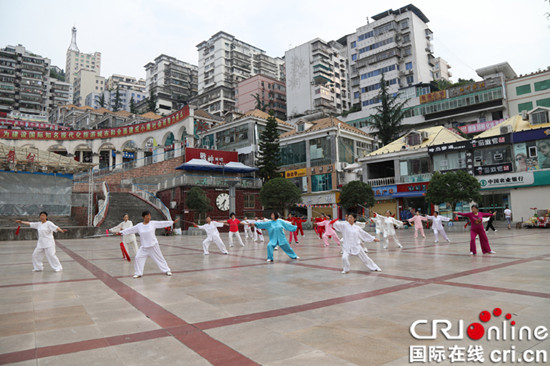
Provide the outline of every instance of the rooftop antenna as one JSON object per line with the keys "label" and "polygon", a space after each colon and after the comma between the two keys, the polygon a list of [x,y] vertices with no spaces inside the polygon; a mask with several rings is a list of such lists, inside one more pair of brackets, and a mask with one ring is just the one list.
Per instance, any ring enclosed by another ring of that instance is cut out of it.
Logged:
{"label": "rooftop antenna", "polygon": [[75,26],[73,26],[72,29],[72,36],[71,43],[69,47],[69,50],[79,52],[79,50],[76,41],[76,36],[77,30]]}
{"label": "rooftop antenna", "polygon": [[370,23],[369,17],[367,15],[366,19],[367,21],[367,25],[371,24]]}

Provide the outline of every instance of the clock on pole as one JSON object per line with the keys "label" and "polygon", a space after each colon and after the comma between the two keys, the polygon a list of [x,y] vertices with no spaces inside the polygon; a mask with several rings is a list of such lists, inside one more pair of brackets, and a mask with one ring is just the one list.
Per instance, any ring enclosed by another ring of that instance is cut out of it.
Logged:
{"label": "clock on pole", "polygon": [[228,211],[230,207],[230,197],[228,193],[221,193],[217,196],[216,201],[216,207],[221,211]]}

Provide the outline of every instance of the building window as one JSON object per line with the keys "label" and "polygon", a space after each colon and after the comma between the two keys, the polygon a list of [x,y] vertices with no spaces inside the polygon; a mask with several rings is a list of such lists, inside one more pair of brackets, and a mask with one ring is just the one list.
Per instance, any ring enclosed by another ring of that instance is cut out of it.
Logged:
{"label": "building window", "polygon": [[339,159],[340,162],[353,163],[354,161],[354,145],[353,140],[342,137],[338,139]]}
{"label": "building window", "polygon": [[521,95],[531,93],[531,85],[529,84],[525,85],[524,85],[516,87],[516,93],[518,96]]}
{"label": "building window", "polygon": [[541,91],[550,89],[550,79],[534,83],[534,90],[537,91]]}
{"label": "building window", "polygon": [[352,61],[356,61],[357,59],[357,54],[352,54]]}
{"label": "building window", "polygon": [[[280,151],[280,161],[281,165],[292,165],[297,164],[306,163],[306,144],[305,140],[300,142],[281,146]],[[298,126],[303,128],[303,123]]]}
{"label": "building window", "polygon": [[351,48],[356,48],[356,41],[352,41],[351,44]]}
{"label": "building window", "polygon": [[546,107],[550,107],[550,98],[546,98],[546,99],[537,100],[536,103],[537,106]]}
{"label": "building window", "polygon": [[332,189],[332,174],[328,174],[312,175],[311,178],[312,188],[312,192],[314,192],[327,191]]}
{"label": "building window", "polygon": [[330,140],[326,137],[313,139],[309,141],[310,157],[310,162],[311,166],[315,166],[329,164],[331,163],[331,147]]}
{"label": "building window", "polygon": [[530,124],[534,125],[537,124],[545,124],[549,122],[548,113],[546,110],[542,110],[544,111],[534,112],[536,113],[531,113],[530,118]]}
{"label": "building window", "polygon": [[410,75],[411,76],[407,76],[406,80],[407,84],[412,84],[414,81],[414,76]]}
{"label": "building window", "polygon": [[528,102],[524,103],[518,104],[518,113],[520,113],[524,110],[528,111],[532,109],[533,109],[533,103],[531,102]]}
{"label": "building window", "polygon": [[244,197],[244,208],[255,208],[255,195],[249,194],[245,194]]}
{"label": "building window", "polygon": [[406,70],[412,70],[412,62],[407,62],[406,65]]}

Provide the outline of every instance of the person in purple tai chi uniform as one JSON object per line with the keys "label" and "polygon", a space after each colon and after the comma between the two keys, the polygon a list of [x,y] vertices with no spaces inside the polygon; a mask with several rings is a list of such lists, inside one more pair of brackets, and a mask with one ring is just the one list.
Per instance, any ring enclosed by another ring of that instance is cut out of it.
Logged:
{"label": "person in purple tai chi uniform", "polygon": [[491,213],[484,213],[480,212],[478,207],[475,203],[472,207],[472,212],[468,213],[453,212],[458,215],[466,217],[470,220],[471,228],[470,232],[471,236],[470,243],[470,254],[475,256],[476,252],[476,244],[475,239],[479,234],[480,243],[483,254],[493,254],[497,252],[491,250],[485,230],[483,224],[483,218],[495,215]]}

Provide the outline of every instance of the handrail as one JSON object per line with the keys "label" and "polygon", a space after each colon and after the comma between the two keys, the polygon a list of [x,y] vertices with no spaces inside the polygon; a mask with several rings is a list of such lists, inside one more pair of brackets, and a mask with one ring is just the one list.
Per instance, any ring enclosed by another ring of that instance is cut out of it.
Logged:
{"label": "handrail", "polygon": [[136,194],[151,204],[156,207],[166,216],[167,220],[172,221],[171,215],[169,210],[160,199],[150,192],[142,188],[137,184],[132,184],[132,193]]}
{"label": "handrail", "polygon": [[105,217],[107,210],[106,210],[109,204],[109,191],[108,186],[106,182],[102,182],[102,188],[105,198],[105,200],[102,206],[99,210],[97,216],[96,214],[93,220],[93,226],[98,227]]}

